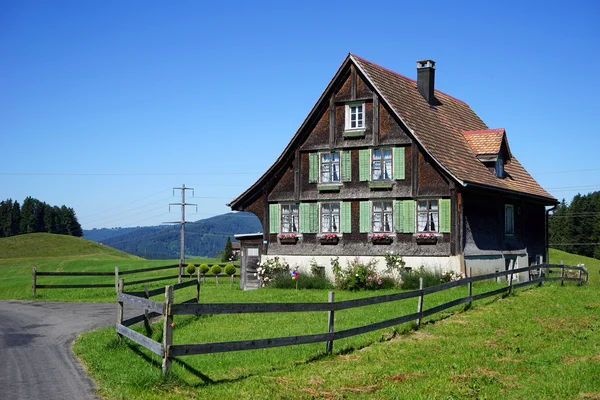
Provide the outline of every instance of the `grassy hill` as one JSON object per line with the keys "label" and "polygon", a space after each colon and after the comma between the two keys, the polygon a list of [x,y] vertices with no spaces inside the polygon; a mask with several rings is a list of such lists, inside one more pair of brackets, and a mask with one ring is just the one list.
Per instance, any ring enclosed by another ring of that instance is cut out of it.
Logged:
{"label": "grassy hill", "polygon": [[71,257],[100,256],[113,258],[134,259],[140,259],[140,258],[104,245],[81,238],[65,235],[60,235],[45,233],[33,233],[4,238],[0,238],[0,259],[17,259],[47,257]]}
{"label": "grassy hill", "polygon": [[[116,265],[122,271],[132,269],[176,264],[177,260],[147,260],[86,239],[69,236],[43,233],[35,233],[0,239],[0,299],[32,299],[32,266],[36,267],[38,271],[49,272],[113,272]],[[114,290],[94,288],[90,289],[39,289],[36,299],[55,301],[114,301]],[[84,284],[113,283],[113,276],[97,277],[51,277],[40,276],[37,284]],[[144,277],[161,276],[177,272],[157,271]],[[197,263],[201,260],[189,260]],[[158,282],[159,286],[165,282]]]}

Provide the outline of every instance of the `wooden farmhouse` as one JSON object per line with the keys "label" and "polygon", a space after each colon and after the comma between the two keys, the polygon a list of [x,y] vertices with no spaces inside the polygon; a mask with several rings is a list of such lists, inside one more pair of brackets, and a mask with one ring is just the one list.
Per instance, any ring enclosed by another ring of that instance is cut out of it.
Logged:
{"label": "wooden farmhouse", "polygon": [[471,267],[476,274],[506,269],[511,260],[522,267],[545,256],[547,207],[558,202],[530,176],[511,151],[505,129],[490,129],[466,103],[435,89],[435,63],[430,60],[417,61],[417,81],[408,78],[349,53],[301,126],[277,160],[254,184],[229,204],[232,210],[253,212],[262,222],[263,234],[240,235],[242,246],[242,264],[253,264],[261,258],[278,256],[303,269],[312,259],[330,270],[330,258],[339,257],[341,265],[358,256],[366,260],[377,258],[384,267],[382,255],[390,251],[401,254],[407,266],[433,268],[464,272]]}

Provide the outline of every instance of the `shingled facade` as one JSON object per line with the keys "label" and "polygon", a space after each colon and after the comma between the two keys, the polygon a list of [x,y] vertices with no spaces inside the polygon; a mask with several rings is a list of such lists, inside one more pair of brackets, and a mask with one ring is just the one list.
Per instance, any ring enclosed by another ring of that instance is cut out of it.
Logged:
{"label": "shingled facade", "polygon": [[402,254],[408,266],[460,271],[472,266],[479,273],[504,269],[512,259],[523,266],[545,252],[545,208],[558,202],[528,174],[511,152],[505,129],[489,129],[467,104],[435,89],[435,64],[432,60],[417,61],[417,82],[354,55],[349,54],[301,126],[277,160],[252,186],[230,203],[232,210],[253,212],[263,223],[263,244],[259,247],[262,257],[281,256],[294,265],[305,266],[313,259],[322,265],[329,266],[331,257],[339,256],[341,262],[359,256],[368,259],[382,256],[387,250]]}

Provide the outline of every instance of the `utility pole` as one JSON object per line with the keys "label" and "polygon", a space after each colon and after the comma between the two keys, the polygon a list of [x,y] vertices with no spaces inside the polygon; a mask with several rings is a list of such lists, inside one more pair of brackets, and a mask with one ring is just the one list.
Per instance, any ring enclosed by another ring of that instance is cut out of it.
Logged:
{"label": "utility pole", "polygon": [[185,227],[186,223],[185,216],[185,207],[189,205],[196,206],[197,211],[197,204],[186,203],[185,198],[186,190],[192,190],[192,195],[194,196],[194,188],[186,188],[185,184],[181,184],[183,185],[180,187],[173,188],[173,195],[175,195],[175,190],[180,190],[182,198],[180,203],[169,203],[169,211],[171,206],[181,206],[181,222],[165,222],[165,224],[180,224],[181,229],[180,236],[180,254],[178,278],[178,282],[182,282],[182,270],[185,263]]}

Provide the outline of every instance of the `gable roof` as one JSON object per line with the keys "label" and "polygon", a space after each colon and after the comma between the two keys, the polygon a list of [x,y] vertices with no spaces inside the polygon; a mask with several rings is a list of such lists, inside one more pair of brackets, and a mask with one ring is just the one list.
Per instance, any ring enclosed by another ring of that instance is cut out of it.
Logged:
{"label": "gable roof", "polygon": [[488,168],[480,161],[463,133],[471,131],[489,131],[488,127],[466,103],[438,90],[434,91],[435,105],[430,105],[419,92],[416,81],[354,55],[350,53],[340,67],[301,126],[273,165],[248,189],[229,204],[234,209],[239,208],[240,204],[256,197],[260,193],[256,192],[270,175],[284,167],[286,160],[291,159],[295,145],[309,133],[307,127],[328,102],[325,96],[332,91],[337,80],[350,63],[354,64],[358,71],[396,116],[407,128],[414,139],[450,177],[463,186],[473,186],[531,196],[553,205],[558,201],[546,191],[531,177],[514,156],[510,160],[504,167],[506,177],[502,179],[489,172]]}
{"label": "gable roof", "polygon": [[508,147],[508,142],[507,142],[505,129],[500,128],[498,129],[479,130],[471,131],[465,131],[461,133],[465,138],[476,156],[493,155],[500,153],[503,143],[506,143],[509,159],[512,155]]}

